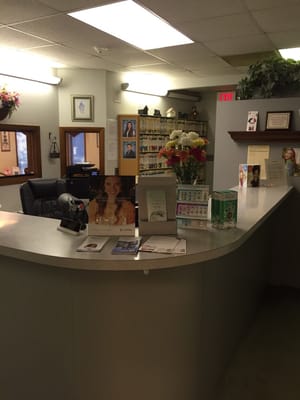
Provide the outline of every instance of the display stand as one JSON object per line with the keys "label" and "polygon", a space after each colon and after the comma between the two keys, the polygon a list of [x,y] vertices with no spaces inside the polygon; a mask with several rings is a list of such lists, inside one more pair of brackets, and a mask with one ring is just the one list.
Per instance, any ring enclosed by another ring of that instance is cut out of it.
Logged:
{"label": "display stand", "polygon": [[209,185],[186,185],[182,184],[177,186],[177,207],[176,211],[177,219],[177,224],[178,228],[202,229],[207,227],[208,211]]}
{"label": "display stand", "polygon": [[157,177],[149,176],[140,176],[137,187],[137,199],[139,206],[139,231],[140,235],[155,234],[177,234],[176,213],[176,180],[175,176],[161,176]]}

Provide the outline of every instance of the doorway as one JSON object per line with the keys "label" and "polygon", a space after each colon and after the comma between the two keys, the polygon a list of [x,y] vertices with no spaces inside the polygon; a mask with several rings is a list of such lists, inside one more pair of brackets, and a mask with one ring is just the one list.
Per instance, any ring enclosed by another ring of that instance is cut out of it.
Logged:
{"label": "doorway", "polygon": [[61,172],[61,177],[66,177],[67,166],[83,163],[89,163],[94,165],[99,170],[100,174],[104,174],[104,161],[105,159],[104,136],[105,129],[101,127],[60,127],[60,134]]}

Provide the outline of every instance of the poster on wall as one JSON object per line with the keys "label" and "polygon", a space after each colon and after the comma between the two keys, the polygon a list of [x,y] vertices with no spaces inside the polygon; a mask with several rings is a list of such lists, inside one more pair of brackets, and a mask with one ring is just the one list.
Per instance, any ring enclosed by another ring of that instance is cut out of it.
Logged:
{"label": "poster on wall", "polygon": [[1,132],[1,151],[4,152],[9,151],[11,150],[10,145],[10,137],[9,132],[5,131]]}
{"label": "poster on wall", "polygon": [[300,178],[300,148],[290,147],[284,147],[282,150],[282,158],[284,161],[285,169],[288,176],[299,176]]}

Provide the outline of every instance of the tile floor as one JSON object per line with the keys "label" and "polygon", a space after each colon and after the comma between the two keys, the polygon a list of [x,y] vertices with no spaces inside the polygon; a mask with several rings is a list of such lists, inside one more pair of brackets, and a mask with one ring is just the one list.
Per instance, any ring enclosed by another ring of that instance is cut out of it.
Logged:
{"label": "tile floor", "polygon": [[296,289],[284,287],[270,287],[266,291],[262,305],[259,310],[256,319],[238,348],[222,380],[217,400],[300,400],[300,289]]}

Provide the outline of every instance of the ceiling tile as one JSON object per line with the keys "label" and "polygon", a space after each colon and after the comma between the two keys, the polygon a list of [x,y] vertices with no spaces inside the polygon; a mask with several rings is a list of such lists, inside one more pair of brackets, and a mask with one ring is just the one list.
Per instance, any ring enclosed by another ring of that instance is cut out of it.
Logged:
{"label": "ceiling tile", "polygon": [[209,57],[214,55],[214,53],[203,45],[198,43],[194,43],[189,45],[181,46],[170,47],[162,49],[152,50],[148,51],[155,56],[161,57],[163,59],[167,59],[171,62],[176,62],[179,60],[196,60],[200,61],[204,57]]}
{"label": "ceiling tile", "polygon": [[213,51],[220,56],[230,55],[243,54],[258,52],[272,51],[275,50],[275,47],[266,35],[250,35],[237,38],[226,39],[206,42],[205,45]]}
{"label": "ceiling tile", "polygon": [[21,0],[10,0],[5,2],[4,8],[1,4],[0,23],[5,24],[10,24],[21,21],[31,20],[37,18],[55,14],[57,11],[47,6],[36,0],[27,1]]}
{"label": "ceiling tile", "polygon": [[263,31],[268,33],[275,32],[295,30],[299,29],[300,11],[300,5],[291,7],[287,6],[278,7],[273,9],[269,9],[257,11],[253,11],[253,16],[256,21]]}
{"label": "ceiling tile", "polygon": [[224,1],[216,0],[204,1],[194,0],[184,1],[164,0],[163,2],[160,0],[144,0],[142,3],[154,12],[171,23],[177,22],[198,20],[199,21],[209,18],[240,13],[245,12],[246,9],[241,0],[228,0]]}
{"label": "ceiling tile", "polygon": [[100,0],[69,0],[65,1],[57,0],[40,0],[40,3],[44,4],[57,10],[64,11],[70,11],[91,8],[112,2],[114,1]]}
{"label": "ceiling tile", "polygon": [[[284,1],[280,0],[244,0],[246,5],[249,10],[261,10],[269,8],[273,9],[274,8],[278,7],[282,7]],[[295,5],[300,4],[300,0],[285,0],[284,3],[286,5]]]}
{"label": "ceiling tile", "polygon": [[237,14],[235,15],[220,17],[202,21],[201,23],[197,22],[186,24],[185,23],[179,24],[181,31],[188,35],[191,39],[198,42],[202,42],[219,39],[227,38],[231,38],[253,34],[261,33],[260,29],[256,25],[250,15],[246,14]]}
{"label": "ceiling tile", "polygon": [[49,41],[37,37],[32,35],[28,35],[13,29],[9,28],[0,28],[0,42],[2,46],[11,47],[18,49],[26,49],[45,45],[49,44]]}
{"label": "ceiling tile", "polygon": [[279,32],[273,33],[269,33],[268,36],[270,39],[278,49],[283,48],[285,48],[300,47],[300,30],[296,30],[294,31]]}

